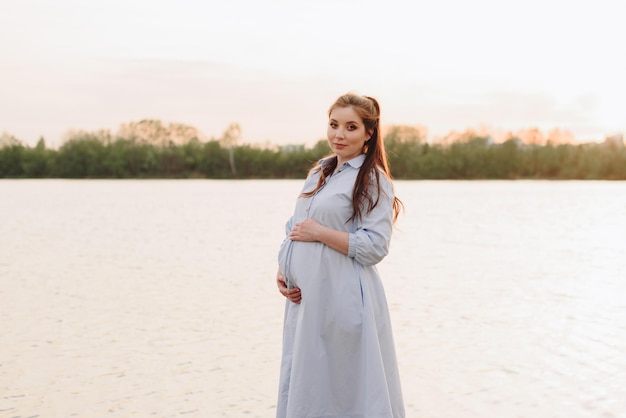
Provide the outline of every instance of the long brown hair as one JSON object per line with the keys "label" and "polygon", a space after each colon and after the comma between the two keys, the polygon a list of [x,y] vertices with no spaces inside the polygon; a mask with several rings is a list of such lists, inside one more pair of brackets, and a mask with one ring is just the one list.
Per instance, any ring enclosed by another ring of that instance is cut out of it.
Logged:
{"label": "long brown hair", "polygon": [[[387,160],[380,125],[380,107],[378,102],[374,97],[358,95],[354,93],[348,93],[339,97],[331,106],[328,112],[329,117],[334,109],[338,107],[350,107],[362,118],[366,132],[372,134],[370,139],[366,141],[363,147],[363,152],[365,159],[356,178],[352,196],[353,214],[347,221],[362,218],[362,208],[366,208],[366,213],[370,212],[378,205],[380,193],[380,175],[381,171],[390,181],[392,179]],[[337,156],[332,154],[329,158],[324,159],[322,164],[316,164],[312,170],[320,172],[320,177],[316,186],[312,191],[302,193],[301,197],[311,197],[322,187],[337,167]],[[393,209],[395,221],[403,207],[401,200],[394,196]],[[376,186],[375,199],[369,189],[373,174]]]}

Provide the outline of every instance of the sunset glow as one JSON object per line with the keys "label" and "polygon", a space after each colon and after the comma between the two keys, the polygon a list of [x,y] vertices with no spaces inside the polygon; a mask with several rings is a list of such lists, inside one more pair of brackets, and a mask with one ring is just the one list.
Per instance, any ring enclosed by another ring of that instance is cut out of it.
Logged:
{"label": "sunset glow", "polygon": [[324,136],[326,109],[338,94],[353,90],[380,98],[386,124],[424,125],[432,137],[480,126],[490,126],[494,132],[537,128],[546,134],[555,129],[569,131],[577,141],[602,140],[605,136],[626,131],[626,115],[624,111],[626,60],[622,55],[623,22],[612,1],[601,0],[589,5],[533,0],[511,5],[491,0],[468,2],[452,0],[413,6],[404,2],[320,1],[308,4],[284,1],[260,1],[203,2],[194,0],[149,2],[116,0],[100,4],[70,0],[55,2],[31,0],[0,3],[0,132],[7,132],[32,145],[42,134],[50,145],[59,144],[69,129],[116,129],[122,124],[149,118],[191,125],[207,136],[217,136],[232,122],[240,123],[243,142],[312,143]]}

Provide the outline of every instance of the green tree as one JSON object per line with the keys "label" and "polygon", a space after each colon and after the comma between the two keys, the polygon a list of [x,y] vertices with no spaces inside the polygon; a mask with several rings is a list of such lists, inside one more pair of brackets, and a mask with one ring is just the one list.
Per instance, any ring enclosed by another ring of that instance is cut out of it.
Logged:
{"label": "green tree", "polygon": [[236,176],[237,172],[235,167],[234,150],[235,147],[239,142],[241,134],[241,129],[238,123],[231,123],[227,129],[223,133],[220,141],[223,146],[228,149],[229,163],[232,175]]}
{"label": "green tree", "polygon": [[215,140],[210,141],[205,143],[200,147],[198,161],[199,159],[197,170],[207,178],[223,179],[228,177],[230,172],[228,160],[228,151],[223,149],[220,145],[219,141]]}
{"label": "green tree", "polygon": [[100,139],[92,135],[86,133],[81,137],[75,137],[66,142],[59,149],[56,160],[56,171],[54,174],[59,177],[70,178],[81,178],[106,177],[106,172],[104,162],[105,146]]}
{"label": "green tree", "polygon": [[22,177],[24,173],[23,172],[22,159],[25,148],[23,144],[15,137],[5,132],[0,137],[0,177]]}
{"label": "green tree", "polygon": [[49,161],[51,160],[50,153],[46,148],[45,141],[41,136],[34,148],[25,148],[22,155],[22,169],[24,177],[37,178],[46,177],[49,173]]}

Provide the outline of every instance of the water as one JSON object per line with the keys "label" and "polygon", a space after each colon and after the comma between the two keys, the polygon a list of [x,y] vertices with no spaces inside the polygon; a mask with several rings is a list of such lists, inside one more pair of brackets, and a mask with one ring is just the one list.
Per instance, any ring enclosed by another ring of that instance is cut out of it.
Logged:
{"label": "water", "polygon": [[[160,180],[130,181],[2,180],[0,190],[0,417],[100,416],[272,417],[275,412],[283,302],[275,287],[276,252],[301,181],[250,181]],[[389,255],[380,266],[390,304],[408,417],[448,418],[495,417],[623,417],[626,410],[626,182],[545,182],[539,181],[441,182],[396,182],[396,189],[408,208],[398,222]]]}

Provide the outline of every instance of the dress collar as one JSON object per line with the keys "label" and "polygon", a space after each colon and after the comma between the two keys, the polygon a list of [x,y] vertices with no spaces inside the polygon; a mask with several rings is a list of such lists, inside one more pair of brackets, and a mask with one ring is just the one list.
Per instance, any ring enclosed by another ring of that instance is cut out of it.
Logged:
{"label": "dress collar", "polygon": [[[365,154],[361,154],[346,162],[342,165],[343,167],[348,166],[349,166],[353,168],[358,169],[363,165],[365,158]],[[330,159],[334,157],[327,157],[329,158],[324,158],[319,161],[320,165],[324,167],[328,164]],[[341,167],[336,167],[341,170],[342,167],[340,166]]]}
{"label": "dress collar", "polygon": [[354,168],[360,168],[364,162],[365,158],[365,154],[361,154],[343,164],[345,165],[349,165]]}

